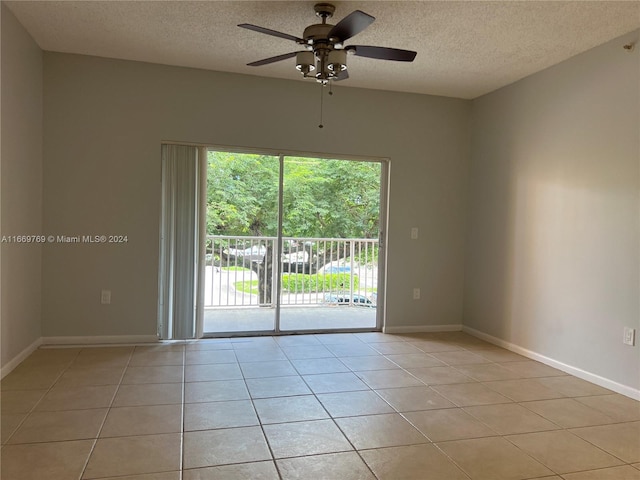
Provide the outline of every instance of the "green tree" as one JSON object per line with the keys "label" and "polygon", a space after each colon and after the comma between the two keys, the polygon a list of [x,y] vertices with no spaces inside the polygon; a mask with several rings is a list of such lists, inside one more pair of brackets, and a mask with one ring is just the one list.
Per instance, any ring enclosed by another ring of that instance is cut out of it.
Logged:
{"label": "green tree", "polygon": [[[379,218],[380,164],[375,162],[360,162],[302,157],[285,157],[283,173],[283,211],[282,226],[284,236],[300,238],[377,238],[379,231]],[[277,236],[278,218],[279,160],[273,156],[210,151],[208,157],[207,182],[207,234],[233,236]],[[271,303],[271,253],[269,248],[265,257],[268,261],[257,263],[245,258],[234,258],[232,262],[254,270],[268,280],[259,284],[261,303]],[[313,269],[321,268],[322,263],[346,257],[350,252],[339,249],[330,252],[318,251],[318,244],[307,244],[303,247],[314,260]],[[377,250],[365,254],[356,251],[358,258],[369,262],[377,257]],[[243,244],[233,243],[213,250],[224,251],[224,247],[243,248]],[[228,256],[220,260],[230,263]]]}
{"label": "green tree", "polygon": [[[285,236],[298,237],[372,238],[378,237],[379,221],[380,164],[372,162],[358,162],[286,156],[283,175],[283,232]],[[211,235],[260,236],[275,236],[277,232],[279,166],[278,157],[209,151],[207,181],[207,233]]]}

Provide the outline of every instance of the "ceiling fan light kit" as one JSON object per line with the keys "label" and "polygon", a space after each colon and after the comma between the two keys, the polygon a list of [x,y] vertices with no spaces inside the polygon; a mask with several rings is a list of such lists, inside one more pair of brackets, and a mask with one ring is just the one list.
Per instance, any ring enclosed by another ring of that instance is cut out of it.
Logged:
{"label": "ceiling fan light kit", "polygon": [[310,25],[304,30],[302,38],[251,24],[240,24],[239,27],[284,39],[294,41],[305,50],[280,55],[249,63],[248,66],[261,66],[296,57],[296,69],[306,78],[315,78],[321,85],[327,85],[331,81],[340,81],[348,78],[347,67],[347,53],[374,59],[410,62],[414,60],[417,52],[385,47],[352,45],[344,47],[344,42],[364,30],[375,21],[375,17],[358,10],[346,16],[335,25],[327,23],[327,19],[331,18],[335,11],[335,6],[328,3],[319,3],[314,6],[315,14],[322,19],[322,23]]}

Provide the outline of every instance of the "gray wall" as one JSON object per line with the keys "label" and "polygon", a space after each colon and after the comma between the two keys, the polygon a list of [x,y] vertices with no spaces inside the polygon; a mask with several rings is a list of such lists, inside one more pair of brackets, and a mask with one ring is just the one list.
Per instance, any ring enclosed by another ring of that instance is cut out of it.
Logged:
{"label": "gray wall", "polygon": [[[3,236],[40,234],[42,226],[42,52],[3,3],[1,7],[1,122],[2,126],[0,184],[1,196],[0,229]],[[0,364],[4,366],[41,337],[41,245],[2,243],[0,254],[2,258],[1,279],[1,347]]]}
{"label": "gray wall", "polygon": [[[461,324],[462,316],[463,274],[470,101],[446,98],[337,87],[325,103],[325,129],[318,129],[319,86],[313,82],[291,81],[46,52],[44,64],[44,231],[54,235],[123,234],[130,238],[125,245],[45,245],[43,267],[43,336],[135,335],[156,334],[160,174],[160,143],[164,140],[257,148],[281,149],[332,154],[389,157],[391,161],[387,326],[395,327]],[[100,305],[100,289],[112,289],[112,305]],[[412,300],[412,287],[420,287],[424,295],[420,301]],[[410,228],[419,227],[421,239],[410,240]]]}
{"label": "gray wall", "polygon": [[639,235],[640,205],[639,159],[640,65],[638,48],[629,54],[622,47],[626,42],[639,40],[636,32],[585,53],[473,102],[468,238],[464,314],[465,325],[521,347],[636,389],[640,387],[640,348],[622,345],[623,326],[640,328]]}

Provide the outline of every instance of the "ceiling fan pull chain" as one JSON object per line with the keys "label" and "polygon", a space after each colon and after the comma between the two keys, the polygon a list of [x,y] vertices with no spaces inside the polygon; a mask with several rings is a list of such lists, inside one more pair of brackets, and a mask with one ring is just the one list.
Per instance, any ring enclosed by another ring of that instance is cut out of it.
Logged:
{"label": "ceiling fan pull chain", "polygon": [[321,93],[320,98],[320,121],[319,128],[323,128],[324,127],[323,122],[323,95],[324,85],[320,84],[320,89]]}

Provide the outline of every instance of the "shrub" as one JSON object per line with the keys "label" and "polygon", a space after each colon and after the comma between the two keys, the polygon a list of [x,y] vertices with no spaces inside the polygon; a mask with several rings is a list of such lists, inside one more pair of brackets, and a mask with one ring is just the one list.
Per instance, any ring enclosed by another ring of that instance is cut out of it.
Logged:
{"label": "shrub", "polygon": [[[284,273],[282,276],[282,291],[290,293],[312,293],[328,291],[345,291],[350,289],[351,275],[342,273],[332,274],[292,274]],[[357,275],[353,275],[354,288],[358,288],[359,284],[359,279]]]}

